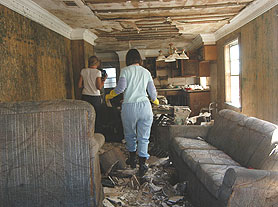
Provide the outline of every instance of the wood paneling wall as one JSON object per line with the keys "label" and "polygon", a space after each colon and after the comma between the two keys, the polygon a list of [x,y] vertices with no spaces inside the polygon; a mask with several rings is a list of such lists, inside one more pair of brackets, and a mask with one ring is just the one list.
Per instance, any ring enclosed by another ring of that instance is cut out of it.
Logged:
{"label": "wood paneling wall", "polygon": [[242,74],[241,79],[242,101],[242,108],[241,112],[249,116],[253,116],[259,118],[278,124],[278,16],[277,18],[278,10],[278,6],[275,7],[255,19],[236,31],[219,40],[217,43],[218,56],[217,71],[217,98],[220,108],[229,108],[224,102],[225,98],[224,59],[224,45],[233,39],[240,35],[240,45],[241,67]]}
{"label": "wood paneling wall", "polygon": [[90,56],[94,55],[94,47],[90,44],[83,40],[73,40],[71,44],[72,56],[73,74],[74,86],[74,90],[75,98],[77,99],[81,99],[81,93],[82,93],[81,89],[78,88],[78,83],[80,76],[80,72],[82,68],[88,67],[88,60]]}
{"label": "wood paneling wall", "polygon": [[49,100],[53,99],[74,98],[73,89],[71,50],[71,41],[68,39],[20,15],[1,5],[0,6],[0,92],[0,101],[4,102],[19,101]]}

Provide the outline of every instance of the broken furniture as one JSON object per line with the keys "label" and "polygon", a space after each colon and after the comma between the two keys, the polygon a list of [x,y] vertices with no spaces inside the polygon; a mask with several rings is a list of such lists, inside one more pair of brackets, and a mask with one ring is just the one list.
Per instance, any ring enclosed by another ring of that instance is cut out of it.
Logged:
{"label": "broken furniture", "polygon": [[278,199],[278,126],[268,122],[252,117],[248,117],[242,114],[226,109],[218,112],[213,126],[181,126],[170,126],[164,129],[165,138],[168,130],[168,143],[164,147],[169,146],[169,151],[171,159],[178,172],[180,179],[188,181],[187,191],[196,206],[201,206],[220,207],[224,206],[235,207],[241,206],[264,207],[277,206]]}
{"label": "broken furniture", "polygon": [[55,101],[4,103],[0,103],[0,198],[2,206],[24,207],[47,206],[82,206],[86,207],[91,206],[97,207],[102,205],[102,201],[104,196],[101,184],[101,178],[98,152],[104,143],[104,137],[100,134],[94,134],[95,111],[91,105],[86,102],[74,100],[57,100]]}

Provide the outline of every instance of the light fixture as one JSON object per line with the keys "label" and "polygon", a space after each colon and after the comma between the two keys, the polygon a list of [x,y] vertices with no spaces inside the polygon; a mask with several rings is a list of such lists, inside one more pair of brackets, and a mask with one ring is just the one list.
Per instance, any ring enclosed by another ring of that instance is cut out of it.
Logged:
{"label": "light fixture", "polygon": [[176,48],[173,49],[172,45],[174,44],[170,43],[169,46],[169,55],[166,59],[164,55],[163,55],[161,50],[159,51],[159,55],[156,60],[157,61],[162,61],[164,60],[166,62],[173,62],[177,60],[178,59],[189,59],[189,58],[185,53],[184,49],[183,49],[181,54],[179,55]]}
{"label": "light fixture", "polygon": [[173,57],[173,54],[169,55],[165,60],[165,62],[173,62],[177,60]]}
{"label": "light fixture", "polygon": [[165,62],[172,62],[176,61],[176,59],[173,55],[173,46],[172,48],[173,44],[171,42],[169,45],[169,55],[165,60]]}
{"label": "light fixture", "polygon": [[156,60],[157,61],[163,61],[167,58],[163,55],[162,50],[159,51],[159,55]]}
{"label": "light fixture", "polygon": [[185,50],[183,48],[181,55],[180,53],[179,58],[176,59],[189,59],[189,57],[185,54]]}
{"label": "light fixture", "polygon": [[174,47],[174,52],[172,56],[174,57],[172,58],[179,59],[180,59],[180,55],[177,53],[177,49],[175,48]]}

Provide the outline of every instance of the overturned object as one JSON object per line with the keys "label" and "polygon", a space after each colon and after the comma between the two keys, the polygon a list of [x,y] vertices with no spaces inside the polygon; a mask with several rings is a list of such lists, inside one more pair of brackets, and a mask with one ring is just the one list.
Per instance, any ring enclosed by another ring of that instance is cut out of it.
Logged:
{"label": "overturned object", "polygon": [[187,125],[189,114],[190,116],[191,111],[189,107],[187,106],[174,106],[174,123],[177,125]]}

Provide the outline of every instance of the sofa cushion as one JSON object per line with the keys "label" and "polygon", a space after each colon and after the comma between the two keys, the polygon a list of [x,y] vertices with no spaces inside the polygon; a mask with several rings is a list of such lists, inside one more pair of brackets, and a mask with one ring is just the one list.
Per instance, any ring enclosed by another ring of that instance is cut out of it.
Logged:
{"label": "sofa cushion", "polygon": [[263,164],[268,157],[271,152],[275,147],[275,143],[272,143],[272,135],[275,129],[277,129],[277,125],[261,120],[252,117],[248,117],[239,113],[229,110],[225,109],[220,111],[215,121],[214,126],[210,130],[206,139],[209,143],[216,147],[217,149],[222,150],[232,158],[243,166],[253,168],[262,169]]}
{"label": "sofa cushion", "polygon": [[196,175],[201,182],[205,186],[207,190],[211,193],[212,193],[217,199],[220,191],[220,188],[223,182],[224,176],[226,172],[230,167],[237,168],[243,168],[239,166],[224,165],[206,164],[198,164],[196,170]]}
{"label": "sofa cushion", "polygon": [[[248,134],[250,138],[250,143],[246,143],[246,150],[249,150],[250,148],[254,149],[254,150],[248,161],[247,166],[257,169],[273,170],[278,168],[277,163],[277,155],[278,135],[278,126],[266,121],[262,120],[252,117],[251,117],[246,121],[246,126],[249,130]],[[274,163],[276,159],[276,164]]]}
{"label": "sofa cushion", "polygon": [[231,159],[231,157],[230,157],[222,151],[220,150],[209,150],[191,149],[187,149],[182,151],[180,156],[181,156],[184,161],[190,168],[193,172],[196,172],[196,167],[197,169],[198,164],[208,164],[223,165],[240,166],[238,163]]}
{"label": "sofa cushion", "polygon": [[[206,138],[207,141],[218,149],[222,150],[233,158],[234,152],[239,146],[240,148],[240,141],[244,135],[245,130],[244,126],[246,121],[248,117],[246,116],[230,110],[221,110],[218,114],[215,120],[215,122],[213,126],[210,130],[207,137]],[[249,154],[244,153],[241,157],[241,162],[239,162],[242,165],[246,165],[247,162],[249,157]]]}
{"label": "sofa cushion", "polygon": [[201,139],[197,138],[195,139],[180,137],[175,137],[173,140],[172,145],[175,150],[179,156],[183,150],[188,149],[201,149],[203,150],[216,149],[216,148],[209,144],[205,141],[200,138]]}

